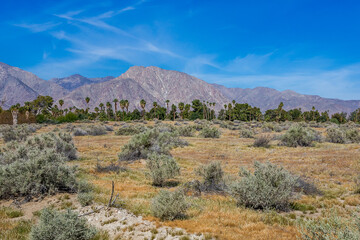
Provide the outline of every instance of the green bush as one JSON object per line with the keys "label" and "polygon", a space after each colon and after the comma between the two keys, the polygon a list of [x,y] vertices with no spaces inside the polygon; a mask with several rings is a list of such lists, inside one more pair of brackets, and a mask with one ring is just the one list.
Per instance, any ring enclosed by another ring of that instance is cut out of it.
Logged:
{"label": "green bush", "polygon": [[177,130],[180,136],[189,137],[193,137],[195,134],[195,128],[192,126],[181,126],[183,127],[178,127]]}
{"label": "green bush", "polygon": [[241,205],[255,209],[285,209],[289,206],[289,202],[293,197],[293,192],[296,185],[297,178],[283,168],[270,163],[263,164],[259,162],[254,162],[254,174],[245,169],[240,170],[241,180],[233,184],[231,190],[232,194],[238,202]]}
{"label": "green bush", "polygon": [[185,195],[183,191],[179,190],[172,192],[164,190],[161,190],[157,196],[153,199],[151,207],[152,214],[156,217],[160,218],[162,220],[173,220],[179,218],[183,218],[185,215],[187,208],[188,210],[188,205],[186,202]]}
{"label": "green bush", "polygon": [[281,145],[287,146],[290,147],[296,147],[300,146],[305,147],[312,146],[314,141],[320,142],[321,140],[320,134],[318,133],[314,130],[310,128],[304,127],[298,124],[295,124],[289,128],[285,134],[281,136]]}
{"label": "green bush", "polygon": [[343,144],[347,142],[346,132],[341,129],[338,127],[328,127],[326,133],[327,131],[327,141],[334,143],[338,143]]}
{"label": "green bush", "polygon": [[148,129],[146,126],[140,125],[124,125],[115,132],[115,135],[124,135],[126,136],[138,134],[144,132]]}
{"label": "green bush", "polygon": [[154,185],[158,186],[162,186],[166,180],[173,178],[179,175],[180,173],[180,169],[175,159],[171,156],[162,154],[153,153],[148,156],[147,165],[147,167],[150,171],[150,176]]}
{"label": "green bush", "polygon": [[72,160],[77,159],[77,151],[75,147],[70,134],[65,133],[61,133],[57,134],[53,132],[36,135],[28,138],[26,141],[14,143],[14,142],[6,144],[6,146],[1,150],[0,155],[0,164],[7,164],[19,160],[23,161],[29,159],[28,153],[32,151],[36,151],[40,152],[49,149],[53,150],[60,154],[68,160]]}
{"label": "green bush", "polygon": [[203,178],[203,182],[201,188],[202,191],[219,191],[224,189],[224,179],[223,181],[224,174],[220,162],[212,162],[208,164],[200,166],[197,170],[196,168],[196,174],[202,177]]}
{"label": "green bush", "polygon": [[53,149],[45,149],[41,151],[32,149],[27,152],[27,159],[18,159],[9,164],[0,165],[0,199],[7,199],[11,197],[37,196],[47,194],[53,194],[60,191],[74,192],[76,189],[76,182],[74,169],[69,167],[65,164],[65,158]]}
{"label": "green bush", "polygon": [[152,153],[154,153],[170,155],[170,150],[176,147],[188,145],[186,141],[180,139],[177,133],[165,132],[161,132],[156,128],[155,128],[146,131],[146,132],[134,135],[127,144],[122,147],[122,152],[118,155],[120,161],[135,160],[143,158],[146,159]]}
{"label": "green bush", "polygon": [[324,219],[306,219],[300,222],[299,223],[300,232],[301,236],[301,239],[306,240],[356,240],[360,239],[360,221],[359,217],[355,217],[351,220],[345,220],[341,218],[335,214],[333,214]]}
{"label": "green bush", "polygon": [[254,131],[250,129],[246,128],[241,128],[239,132],[240,134],[240,138],[253,138],[254,136]]}
{"label": "green bush", "polygon": [[210,127],[206,126],[207,127],[202,128],[202,130],[201,130],[199,135],[202,137],[207,138],[219,138],[221,134],[220,130],[218,128],[214,127]]}
{"label": "green bush", "polygon": [[94,200],[94,196],[92,192],[79,192],[77,196],[77,198],[80,204],[84,207],[92,204],[93,200]]}
{"label": "green bush", "polygon": [[354,143],[359,143],[360,141],[360,134],[358,129],[354,128],[349,128],[345,130],[346,137],[349,142]]}
{"label": "green bush", "polygon": [[93,238],[97,232],[95,228],[89,226],[86,219],[78,217],[78,213],[68,210],[65,212],[60,212],[50,209],[44,209],[41,213],[39,223],[32,228],[30,234],[30,240],[35,240],[89,240]]}
{"label": "green bush", "polygon": [[34,132],[36,131],[36,128],[33,127],[29,125],[19,125],[15,127],[6,125],[0,128],[0,132],[4,141],[6,142],[15,141],[22,141],[24,140]]}

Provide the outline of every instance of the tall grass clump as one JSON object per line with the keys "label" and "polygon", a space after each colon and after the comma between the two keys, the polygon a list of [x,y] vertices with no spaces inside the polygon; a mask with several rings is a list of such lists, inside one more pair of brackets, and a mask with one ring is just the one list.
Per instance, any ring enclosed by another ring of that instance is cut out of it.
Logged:
{"label": "tall grass clump", "polygon": [[346,220],[340,217],[333,213],[324,219],[306,219],[298,223],[300,229],[301,239],[306,240],[356,240],[360,239],[360,217],[354,217],[350,220]]}
{"label": "tall grass clump", "polygon": [[70,210],[63,212],[59,212],[55,210],[49,209],[45,209],[41,211],[39,223],[32,228],[30,234],[30,240],[89,240],[93,238],[97,232],[96,229],[88,225],[86,218],[80,218],[77,213]]}
{"label": "tall grass clump", "polygon": [[196,169],[195,173],[203,178],[203,182],[201,183],[200,190],[203,191],[222,191],[225,189],[224,176],[224,172],[221,166],[220,162],[212,162],[206,165],[203,165]]}
{"label": "tall grass clump", "polygon": [[151,206],[151,211],[153,215],[154,216],[161,219],[162,220],[173,220],[184,217],[189,206],[186,201],[185,195],[183,191],[181,190],[177,190],[173,192],[165,190],[161,190],[157,196],[153,199]]}
{"label": "tall grass clump", "polygon": [[255,140],[253,144],[254,147],[263,147],[267,148],[270,147],[271,136],[266,134],[262,134],[264,135],[261,135],[255,138]]}
{"label": "tall grass clump", "polygon": [[317,142],[321,141],[321,137],[319,133],[314,130],[310,128],[304,127],[298,124],[295,124],[289,128],[285,134],[280,137],[281,141],[281,145],[287,146],[290,147],[296,147],[300,146],[305,147],[313,146],[313,142],[315,141]]}
{"label": "tall grass clump", "polygon": [[234,197],[238,202],[239,205],[255,209],[276,209],[280,210],[287,209],[291,200],[294,196],[294,189],[296,185],[297,178],[283,168],[270,163],[266,163],[254,162],[254,172],[252,173],[246,169],[241,169],[240,173],[241,179],[232,185],[231,192]]}
{"label": "tall grass clump", "polygon": [[156,128],[155,128],[146,131],[146,132],[134,135],[127,144],[122,147],[122,152],[118,155],[120,161],[137,160],[142,158],[147,159],[151,153],[156,153],[161,154],[170,155],[170,150],[176,147],[181,147],[187,145],[186,141],[180,139],[177,133],[169,132],[161,132]]}
{"label": "tall grass clump", "polygon": [[164,182],[169,179],[173,178],[179,175],[180,173],[180,168],[177,163],[175,159],[171,156],[162,154],[153,153],[149,155],[146,165],[150,172],[149,174],[152,180],[153,185],[158,186],[163,186]]}
{"label": "tall grass clump", "polygon": [[200,132],[199,136],[203,137],[204,138],[220,138],[221,133],[219,129],[216,127],[211,127],[207,126],[203,128],[202,129]]}

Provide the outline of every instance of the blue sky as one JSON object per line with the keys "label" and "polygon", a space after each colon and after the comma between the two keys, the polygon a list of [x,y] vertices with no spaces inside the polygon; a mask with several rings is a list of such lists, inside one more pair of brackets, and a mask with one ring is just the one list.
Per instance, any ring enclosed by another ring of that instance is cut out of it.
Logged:
{"label": "blue sky", "polygon": [[271,87],[280,90],[290,89],[302,93],[342,99],[360,99],[360,1],[316,0],[259,0],[247,1],[181,0],[95,1],[91,0],[39,1],[13,1],[1,1],[0,16],[0,61],[32,72],[45,79],[53,77],[62,77],[77,73],[89,77],[118,76],[134,65],[156,66],[171,70],[182,71],[200,78],[208,82],[222,84],[229,87],[251,88],[259,86]]}

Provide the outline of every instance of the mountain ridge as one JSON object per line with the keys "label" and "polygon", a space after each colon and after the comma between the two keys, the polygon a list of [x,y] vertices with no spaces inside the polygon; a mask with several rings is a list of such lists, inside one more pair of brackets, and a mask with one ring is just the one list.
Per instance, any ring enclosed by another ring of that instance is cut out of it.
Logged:
{"label": "mountain ridge", "polygon": [[78,74],[62,78],[56,78],[46,81],[29,72],[0,62],[0,100],[5,98],[6,102],[3,107],[7,108],[14,104],[33,100],[38,95],[51,95],[56,102],[60,99],[64,100],[64,108],[74,106],[81,108],[87,107],[84,97],[90,97],[89,107],[92,109],[101,103],[112,102],[114,98],[130,100],[130,110],[136,108],[140,109],[140,100],[144,98],[147,102],[146,109],[151,108],[153,102],[166,106],[165,100],[170,100],[170,105],[181,102],[188,103],[195,99],[203,101],[216,102],[215,109],[219,110],[226,104],[234,100],[239,103],[246,103],[258,107],[263,111],[276,108],[280,102],[284,102],[284,109],[300,108],[304,111],[309,110],[314,106],[320,111],[339,112],[345,112],[349,113],[360,107],[360,100],[345,100],[329,98],[323,98],[317,95],[311,95],[301,94],[289,89],[282,91],[266,87],[246,88],[230,88],[217,84],[212,84],[185,73],[172,70],[167,70],[154,66],[145,67],[137,66],[130,67],[126,72],[115,78],[111,76],[96,78],[88,78]]}

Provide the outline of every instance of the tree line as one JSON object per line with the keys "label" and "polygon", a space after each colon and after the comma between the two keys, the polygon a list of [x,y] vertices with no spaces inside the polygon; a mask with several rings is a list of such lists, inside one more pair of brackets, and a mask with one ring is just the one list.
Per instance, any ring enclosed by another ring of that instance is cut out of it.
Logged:
{"label": "tree line", "polygon": [[[185,103],[181,102],[176,105],[166,99],[164,107],[156,102],[148,103],[143,99],[138,103],[140,107],[139,109],[135,107],[133,111],[129,111],[130,103],[127,99],[115,99],[111,102],[101,103],[90,112],[89,104],[91,100],[88,96],[84,100],[86,107],[85,109],[73,106],[68,108],[63,108],[65,102],[61,99],[56,103],[51,96],[39,96],[31,102],[25,102],[23,106],[19,104],[13,105],[7,110],[3,110],[0,104],[0,118],[2,112],[10,112],[15,122],[18,115],[21,114],[28,118],[31,116],[35,116],[37,122],[41,123],[46,122],[53,122],[57,123],[68,122],[73,122],[77,120],[123,121],[136,120],[154,120],[152,119],[167,120],[186,119],[191,120],[202,119],[211,120],[215,119],[232,121],[236,120],[243,121],[273,121],[277,122],[288,121],[304,121],[325,122],[330,121],[340,124],[350,121],[360,123],[360,108],[351,113],[349,116],[345,112],[337,113],[330,115],[328,111],[320,112],[313,107],[310,111],[302,111],[301,107],[286,111],[282,101],[277,108],[267,110],[263,114],[260,108],[254,107],[246,103],[238,103],[234,100],[224,106],[217,114],[215,110],[216,103],[196,99],[189,103]],[[151,108],[146,112],[146,106],[150,104]]]}

